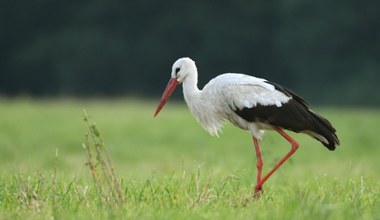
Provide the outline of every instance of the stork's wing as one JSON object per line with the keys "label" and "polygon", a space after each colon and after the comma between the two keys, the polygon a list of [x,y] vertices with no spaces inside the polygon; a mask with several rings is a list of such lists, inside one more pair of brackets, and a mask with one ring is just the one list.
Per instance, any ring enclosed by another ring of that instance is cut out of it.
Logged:
{"label": "stork's wing", "polygon": [[219,79],[221,92],[225,99],[228,104],[233,110],[246,108],[250,108],[254,107],[258,105],[265,106],[269,106],[273,105],[279,107],[290,100],[292,96],[292,93],[276,89],[276,85],[270,83],[264,79],[254,77],[246,75],[240,74],[225,74]]}
{"label": "stork's wing", "polygon": [[247,121],[252,122],[260,122],[298,132],[303,132],[308,134],[320,141],[330,150],[335,150],[335,145],[339,145],[339,140],[335,134],[336,130],[327,119],[310,110],[306,102],[300,97],[286,88],[259,78],[238,75],[236,76],[229,76],[236,79],[229,82],[231,83],[226,83],[221,86],[225,101],[236,114]]}

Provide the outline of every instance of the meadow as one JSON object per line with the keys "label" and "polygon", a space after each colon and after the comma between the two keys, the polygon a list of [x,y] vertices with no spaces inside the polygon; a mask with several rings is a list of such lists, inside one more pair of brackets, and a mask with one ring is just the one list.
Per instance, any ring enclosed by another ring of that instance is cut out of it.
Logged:
{"label": "meadow", "polygon": [[[289,161],[274,174],[264,186],[264,194],[258,199],[252,198],[252,188],[256,180],[256,160],[250,135],[227,123],[219,138],[212,137],[198,125],[183,102],[170,102],[157,118],[153,118],[156,101],[139,101],[132,99],[104,100],[37,100],[25,99],[0,99],[0,219],[335,219],[380,219],[380,137],[379,133],[380,111],[376,109],[356,109],[339,107],[314,109],[329,119],[337,129],[341,144],[336,151],[329,151],[318,142],[308,136],[289,132],[300,144],[300,148]],[[105,186],[101,193],[97,187],[89,167],[88,156],[82,144],[88,141],[89,128],[84,119],[83,108],[88,112],[89,118],[96,126],[104,142],[121,190],[121,199],[112,194],[112,187]],[[278,161],[290,148],[289,144],[274,132],[267,132],[261,144],[264,158],[264,173]]]}

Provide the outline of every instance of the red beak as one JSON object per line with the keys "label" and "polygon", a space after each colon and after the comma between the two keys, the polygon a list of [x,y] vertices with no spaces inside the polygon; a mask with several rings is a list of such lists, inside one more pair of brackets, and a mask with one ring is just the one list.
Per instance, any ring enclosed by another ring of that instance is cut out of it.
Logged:
{"label": "red beak", "polygon": [[157,107],[155,112],[154,117],[158,116],[157,115],[161,110],[169,99],[171,95],[179,84],[179,83],[176,78],[171,78],[168,83],[166,87],[164,92],[163,93],[159,103]]}

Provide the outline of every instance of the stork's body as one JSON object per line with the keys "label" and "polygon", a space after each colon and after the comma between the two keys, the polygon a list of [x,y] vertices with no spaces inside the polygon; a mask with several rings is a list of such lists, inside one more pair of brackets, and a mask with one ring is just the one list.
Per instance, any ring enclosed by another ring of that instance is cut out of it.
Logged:
{"label": "stork's body", "polygon": [[[183,91],[185,100],[190,110],[199,123],[212,135],[217,135],[223,126],[225,118],[239,128],[250,131],[252,135],[257,157],[257,183],[255,189],[256,194],[262,192],[262,186],[267,179],[295,152],[298,147],[298,143],[285,133],[283,129],[306,133],[318,140],[330,150],[334,150],[339,141],[332,126],[326,119],[310,110],[304,100],[292,92],[276,84],[268,82],[267,80],[247,75],[241,74],[228,73],[220,75],[213,79],[200,91],[197,86],[198,73],[194,62],[189,58],[182,58],[173,63],[172,76],[157,108],[155,115],[160,111],[172,93],[179,83],[183,82]],[[264,130],[275,130],[290,142],[292,147],[288,154],[284,156],[268,174],[262,178],[261,176],[263,163],[259,143]]]}

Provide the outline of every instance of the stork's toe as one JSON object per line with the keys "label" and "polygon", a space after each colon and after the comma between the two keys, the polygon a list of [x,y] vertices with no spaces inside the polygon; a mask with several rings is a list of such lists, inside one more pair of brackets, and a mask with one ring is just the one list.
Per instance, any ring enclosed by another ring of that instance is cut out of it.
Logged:
{"label": "stork's toe", "polygon": [[262,186],[260,185],[256,185],[254,189],[254,193],[253,194],[254,198],[260,198],[264,191],[263,190]]}

